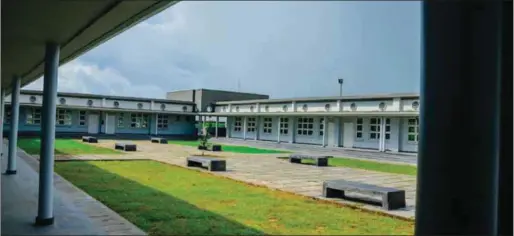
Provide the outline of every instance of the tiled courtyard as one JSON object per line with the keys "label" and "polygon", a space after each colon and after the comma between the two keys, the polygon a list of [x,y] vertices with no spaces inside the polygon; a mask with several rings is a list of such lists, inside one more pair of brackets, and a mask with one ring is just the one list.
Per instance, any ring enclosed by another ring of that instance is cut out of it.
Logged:
{"label": "tiled courtyard", "polygon": [[[414,218],[414,210],[416,186],[416,177],[412,176],[377,172],[341,167],[318,167],[310,165],[294,164],[275,158],[285,154],[245,154],[222,152],[212,154],[227,158],[227,172],[213,172],[213,174],[227,177],[233,179],[259,185],[321,199],[323,180],[342,179],[387,187],[394,187],[406,190],[407,208],[393,211],[384,211],[378,206],[352,202],[343,200],[325,199],[336,202],[358,206],[367,209],[408,218]],[[137,145],[138,151],[125,153],[120,155],[88,155],[60,157],[55,158],[59,160],[71,159],[94,160],[121,159],[125,160],[132,159],[149,159],[185,167],[187,156],[200,154],[201,152],[193,147],[169,144],[158,144],[147,141],[132,141]],[[115,140],[101,140],[96,144],[90,144],[114,149]]]}

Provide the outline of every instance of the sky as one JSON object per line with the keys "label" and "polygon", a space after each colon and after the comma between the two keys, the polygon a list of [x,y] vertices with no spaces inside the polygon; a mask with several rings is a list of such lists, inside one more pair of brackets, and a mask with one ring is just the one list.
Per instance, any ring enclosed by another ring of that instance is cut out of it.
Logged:
{"label": "sky", "polygon": [[[156,98],[165,98],[167,92],[177,90],[204,88],[268,94],[272,98],[309,97],[314,96],[337,96],[339,92],[338,77],[344,78],[343,95],[361,95],[381,93],[402,93],[419,92],[421,70],[421,3],[413,1],[388,2],[384,1],[225,1],[183,1],[124,32],[78,58],[60,67],[59,72],[58,91]],[[23,88],[41,90],[44,82],[40,79]]]}

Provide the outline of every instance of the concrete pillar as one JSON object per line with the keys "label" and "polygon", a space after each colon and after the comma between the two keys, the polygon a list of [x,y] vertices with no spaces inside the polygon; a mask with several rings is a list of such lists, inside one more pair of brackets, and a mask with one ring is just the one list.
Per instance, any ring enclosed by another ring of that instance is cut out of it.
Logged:
{"label": "concrete pillar", "polygon": [[17,170],[16,162],[17,156],[17,141],[18,135],[19,113],[19,104],[20,90],[21,78],[16,75],[13,79],[13,84],[11,96],[11,115],[9,137],[9,143],[8,154],[7,169],[5,173],[9,175],[16,174]]}
{"label": "concrete pillar", "polygon": [[248,117],[244,116],[243,121],[243,140],[246,140],[247,128],[247,118]]}
{"label": "concrete pillar", "polygon": [[281,129],[281,118],[279,115],[278,119],[277,124],[278,122],[277,129],[277,143],[280,143]]}
{"label": "concrete pillar", "polygon": [[1,82],[0,85],[0,156],[3,156],[3,150],[4,152],[3,145],[3,139],[4,141],[3,134],[4,121],[5,111],[5,91],[3,90],[1,90]]}
{"label": "concrete pillar", "polygon": [[255,122],[255,128],[256,126],[255,131],[254,140],[258,140],[259,139],[260,129],[261,128],[260,125],[260,117],[258,116],[254,119],[256,119]]}
{"label": "concrete pillar", "polygon": [[385,117],[380,117],[380,129],[379,136],[380,134],[379,141],[379,151],[384,152],[385,150]]}
{"label": "concrete pillar", "polygon": [[327,146],[327,118],[325,115],[323,118],[323,139],[321,143],[322,148]]}
{"label": "concrete pillar", "polygon": [[215,137],[218,138],[218,130],[219,122],[219,118],[220,117],[216,116],[215,127]]}
{"label": "concrete pillar", "polygon": [[296,133],[296,127],[297,119],[299,119],[295,116],[291,117],[290,121],[291,129],[290,127],[291,135],[290,143],[295,143]]}
{"label": "concrete pillar", "polygon": [[[512,81],[512,77],[502,73],[502,54],[509,53],[512,61],[512,49],[506,50],[507,45],[512,45],[512,40],[502,42],[502,33],[512,35],[512,27],[502,32],[502,4],[507,4],[499,0],[481,0],[472,2],[454,1],[423,1],[423,48],[420,115],[420,138],[418,150],[418,165],[415,235],[498,235],[498,195],[500,143],[503,139],[500,135],[500,111],[505,107],[500,95],[502,78]],[[510,161],[512,161],[512,142],[510,142]],[[512,218],[512,206],[506,209]],[[456,135],[464,140],[455,142]],[[511,217],[509,229],[513,230]],[[503,7],[513,8],[511,3]],[[512,112],[510,112],[510,122],[512,125]],[[508,177],[512,179],[512,168]],[[511,62],[503,66],[512,66]]]}
{"label": "concrete pillar", "polygon": [[36,218],[36,225],[50,225],[54,223],[53,206],[53,183],[54,161],[54,148],[56,113],[57,87],[58,81],[58,72],[60,48],[58,44],[48,43],[46,46],[45,56],[44,75],[43,97],[41,131],[41,141],[39,183],[38,214]]}

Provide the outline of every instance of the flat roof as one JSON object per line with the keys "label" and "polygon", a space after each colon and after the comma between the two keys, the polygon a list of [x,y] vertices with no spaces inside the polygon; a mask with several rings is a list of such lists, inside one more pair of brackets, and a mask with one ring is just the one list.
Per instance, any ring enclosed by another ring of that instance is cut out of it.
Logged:
{"label": "flat roof", "polygon": [[411,98],[415,99],[419,98],[419,93],[392,93],[390,94],[380,94],[366,95],[344,96],[338,96],[316,97],[306,97],[294,98],[272,99],[260,99],[248,100],[232,101],[228,101],[216,102],[216,105],[237,104],[264,103],[272,103],[297,102],[309,102],[326,101],[341,100],[345,101],[370,100],[377,100],[397,98]]}
{"label": "flat roof", "polygon": [[[89,94],[81,93],[59,92],[58,91],[58,96],[65,96],[81,98],[103,98],[115,100],[136,101],[150,101],[170,103],[184,104],[191,105],[195,104],[194,102],[188,101],[173,100],[165,99],[146,98],[138,97],[121,96],[109,95]],[[36,90],[22,90],[21,89],[20,94],[37,95],[42,95],[44,91]]]}
{"label": "flat roof", "polygon": [[264,96],[268,96],[269,98],[269,95],[265,94],[252,93],[248,92],[242,92],[226,90],[210,89],[201,88],[197,89],[190,89],[178,90],[166,92],[169,93],[181,92],[190,91],[200,91],[198,90],[207,91],[221,92],[228,93],[235,93],[242,94],[253,95]]}

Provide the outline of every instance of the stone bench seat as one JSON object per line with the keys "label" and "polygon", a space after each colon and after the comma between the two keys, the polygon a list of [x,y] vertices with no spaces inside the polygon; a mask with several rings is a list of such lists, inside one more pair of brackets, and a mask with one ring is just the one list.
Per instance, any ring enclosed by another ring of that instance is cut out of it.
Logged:
{"label": "stone bench seat", "polygon": [[296,154],[291,154],[289,157],[289,161],[292,163],[302,163],[302,160],[315,160],[315,165],[318,166],[328,166],[328,159],[331,158],[332,158],[332,156],[316,155]]}
{"label": "stone bench seat", "polygon": [[136,144],[130,143],[123,143],[117,142],[119,143],[115,143],[115,148],[116,150],[131,151],[136,151],[137,149],[137,148]]}
{"label": "stone bench seat", "polygon": [[[384,210],[392,210],[406,207],[405,191],[400,189],[385,187],[355,182],[343,180],[328,180],[323,183],[323,196],[327,198],[337,198],[348,199],[344,192],[352,192],[367,195],[377,196],[377,195],[381,197],[381,201],[379,202]],[[356,197],[352,197],[353,199]]]}
{"label": "stone bench seat", "polygon": [[90,136],[82,136],[82,142],[94,143],[98,143],[98,139],[96,137]]}
{"label": "stone bench seat", "polygon": [[166,138],[158,137],[151,137],[150,141],[153,143],[168,144],[168,140]]}
{"label": "stone bench seat", "polygon": [[210,171],[226,171],[226,160],[218,158],[213,158],[198,156],[189,156],[191,157],[187,157],[187,166],[190,167],[196,167],[205,168]]}

